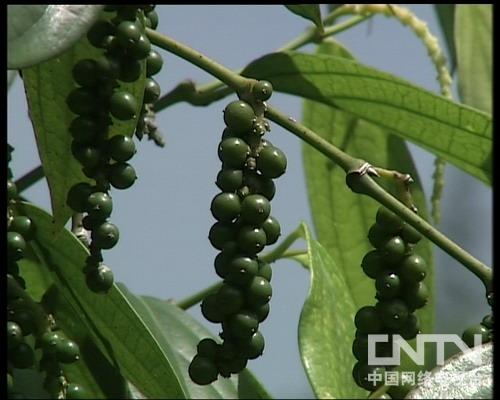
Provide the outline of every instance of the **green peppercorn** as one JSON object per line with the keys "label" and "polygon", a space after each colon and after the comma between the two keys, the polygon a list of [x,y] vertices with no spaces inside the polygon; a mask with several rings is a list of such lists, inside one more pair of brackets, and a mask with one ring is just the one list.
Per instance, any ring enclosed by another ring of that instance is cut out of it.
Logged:
{"label": "green peppercorn", "polygon": [[83,144],[89,144],[93,143],[96,137],[100,132],[100,128],[95,118],[90,117],[86,116],[79,116],[74,119],[70,125],[69,130],[72,135],[73,139],[77,142]]}
{"label": "green peppercorn", "polygon": [[125,20],[120,23],[117,27],[115,32],[117,36],[125,47],[132,47],[139,39],[141,35],[141,31],[138,25],[134,22]]}
{"label": "green peppercorn", "polygon": [[247,156],[250,154],[250,149],[247,143],[243,140],[239,138],[233,137],[231,138],[227,138],[222,141],[219,146],[218,153],[219,159],[223,162],[225,166],[238,169],[243,167],[245,164]]}
{"label": "green peppercorn", "polygon": [[201,311],[204,317],[209,321],[215,323],[219,323],[223,321],[224,315],[219,309],[217,300],[215,294],[210,294],[202,301],[201,306]]}
{"label": "green peppercorn", "polygon": [[276,189],[274,182],[269,178],[264,177],[260,174],[253,172],[245,172],[244,179],[244,184],[250,188],[251,193],[256,194],[260,194],[267,198],[270,202],[274,197]]}
{"label": "green peppercorn", "polygon": [[146,77],[150,77],[157,74],[162,68],[163,64],[163,60],[161,56],[158,52],[154,50],[150,50],[150,51],[146,59]]}
{"label": "green peppercorn", "polygon": [[196,355],[191,362],[189,366],[188,371],[190,377],[192,381],[199,385],[206,385],[211,383],[217,380],[218,372],[217,368],[211,359],[206,358],[199,355]]}
{"label": "green peppercorn", "polygon": [[253,126],[255,119],[255,114],[253,109],[251,105],[241,100],[237,100],[232,102],[227,105],[224,111],[224,120],[226,124],[229,129],[237,134],[242,134],[251,130]]}
{"label": "green peppercorn", "polygon": [[390,239],[392,238],[392,235],[386,232],[376,223],[369,228],[368,236],[367,236],[370,243],[373,247],[377,249],[379,248]]}
{"label": "green peppercorn", "polygon": [[277,242],[279,238],[281,235],[281,228],[279,223],[274,217],[270,216],[260,225],[266,234],[267,241],[266,242],[267,245],[271,245]]}
{"label": "green peppercorn", "polygon": [[403,227],[403,222],[400,217],[395,214],[391,211],[384,207],[380,207],[377,212],[376,217],[376,222],[379,227],[385,232],[389,234],[396,235],[400,232]]}
{"label": "green peppercorn", "polygon": [[109,249],[115,246],[119,239],[119,231],[117,227],[113,224],[108,222],[104,222],[97,226],[92,232],[91,237],[93,242],[98,248],[103,249]]}
{"label": "green peppercorn", "polygon": [[249,255],[258,253],[263,250],[267,242],[267,240],[265,232],[262,228],[258,228],[250,226],[243,226],[239,231],[237,235],[237,243],[239,247],[244,253]]}
{"label": "green peppercorn", "polygon": [[400,279],[398,275],[393,272],[389,271],[381,273],[376,279],[375,282],[375,288],[376,286],[378,296],[382,299],[391,299],[397,297],[400,293]]}
{"label": "green peppercorn", "polygon": [[357,377],[356,382],[358,385],[366,390],[372,391],[376,389],[382,385],[384,381],[385,374],[385,368],[376,366],[368,365],[364,363],[358,362],[359,366],[357,370]]}
{"label": "green peppercorn", "polygon": [[229,284],[223,284],[216,294],[216,300],[219,307],[220,311],[226,315],[237,313],[241,308],[243,306],[244,298],[243,292],[239,288]]}
{"label": "green peppercorn", "polygon": [[260,276],[255,276],[251,281],[247,289],[246,294],[246,302],[253,305],[258,306],[263,305],[269,302],[271,298],[272,294],[272,288],[268,280]]}
{"label": "green peppercorn", "polygon": [[142,72],[142,65],[140,61],[128,56],[123,56],[125,57],[121,57],[120,68],[118,79],[124,82],[134,82],[138,80],[141,76]]}
{"label": "green peppercorn", "polygon": [[409,310],[407,304],[403,301],[399,299],[392,299],[388,300],[381,300],[376,306],[381,320],[385,327],[392,329],[400,329],[405,323],[407,319],[409,314]]}
{"label": "green peppercorn", "polygon": [[265,279],[269,282],[271,281],[272,275],[272,269],[270,265],[270,264],[260,260],[257,260],[258,264],[258,270],[257,275],[264,278]]}
{"label": "green peppercorn", "polygon": [[118,162],[123,162],[127,161],[133,157],[136,152],[136,147],[134,142],[132,138],[124,135],[115,135],[107,141],[107,147],[106,145],[107,152],[111,158]]}
{"label": "green peppercorn", "polygon": [[484,326],[480,324],[478,324],[468,328],[463,332],[462,336],[462,340],[470,347],[475,347],[475,335],[480,335],[479,344],[486,343],[490,341],[489,334],[490,333],[489,329]]}
{"label": "green peppercorn", "polygon": [[242,187],[243,183],[243,171],[240,169],[224,168],[220,170],[217,176],[216,184],[222,191],[227,192],[233,192]]}
{"label": "green peppercorn", "polygon": [[141,34],[139,38],[134,44],[131,51],[132,55],[138,60],[142,60],[148,57],[149,53],[151,49],[151,44],[149,40],[146,35],[142,34]]}
{"label": "green peppercorn", "polygon": [[422,236],[417,230],[410,225],[406,223],[403,227],[401,234],[401,236],[405,242],[412,244],[416,244],[417,243],[421,240]]}
{"label": "green peppercorn", "polygon": [[127,92],[123,91],[117,91],[111,96],[109,105],[111,114],[116,118],[120,120],[127,120],[135,118],[138,106],[135,97],[131,94]]}
{"label": "green peppercorn", "polygon": [[255,315],[257,318],[259,322],[263,322],[267,317],[269,315],[270,309],[270,305],[271,304],[267,303],[266,304],[256,307],[251,305],[250,304],[251,310]]}
{"label": "green peppercorn", "polygon": [[57,332],[49,331],[44,333],[41,337],[41,346],[43,350],[44,354],[55,354],[57,351],[59,342],[65,339]]}
{"label": "green peppercorn", "polygon": [[421,281],[425,278],[427,269],[425,261],[423,258],[416,254],[411,254],[403,259],[399,267],[398,272],[400,277],[402,281],[409,284]]}
{"label": "green peppercorn", "polygon": [[258,156],[257,161],[257,167],[263,176],[271,179],[277,178],[285,173],[287,165],[287,160],[285,155],[279,148],[272,146],[266,146],[261,149]]}
{"label": "green peppercorn", "polygon": [[414,314],[410,313],[406,321],[403,325],[398,331],[399,335],[400,335],[406,340],[410,340],[416,337],[417,333],[418,335],[420,331],[420,325],[418,317]]}
{"label": "green peppercorn", "polygon": [[94,190],[92,186],[86,182],[82,182],[74,185],[70,189],[68,193],[67,199],[67,203],[74,211],[79,212],[85,212],[88,206],[87,201],[90,195]]}
{"label": "green peppercorn", "polygon": [[241,216],[243,220],[253,225],[258,226],[262,224],[269,216],[271,210],[271,206],[269,201],[262,195],[255,194],[246,196],[241,203]]}
{"label": "green peppercorn", "polygon": [[35,357],[34,352],[30,345],[24,342],[22,342],[12,349],[9,353],[9,361],[14,368],[24,369],[32,367],[34,365]]}
{"label": "green peppercorn", "polygon": [[72,70],[73,79],[81,86],[86,87],[91,87],[95,86],[98,82],[99,77],[97,63],[92,59],[82,59],[76,63]]}
{"label": "green peppercorn", "polygon": [[114,276],[112,270],[107,266],[102,264],[95,268],[94,268],[87,272],[86,277],[86,283],[90,290],[96,293],[105,293],[110,290],[113,285],[114,281]]}
{"label": "green peppercorn", "polygon": [[73,383],[69,383],[66,388],[66,399],[87,399],[88,395],[85,389],[81,385]]}
{"label": "green peppercorn", "polygon": [[212,339],[210,338],[205,338],[200,341],[197,346],[197,354],[201,356],[202,357],[206,357],[210,359],[214,359],[217,351],[220,346]]}
{"label": "green peppercorn", "polygon": [[230,222],[236,218],[239,214],[242,206],[239,198],[236,194],[232,193],[223,193],[225,192],[217,194],[212,201],[210,208],[213,216],[218,220],[224,222]]}
{"label": "green peppercorn", "polygon": [[56,344],[56,352],[57,358],[60,362],[65,363],[72,363],[76,361],[80,358],[80,354],[78,345],[74,341],[66,339],[60,339]]}
{"label": "green peppercorn", "polygon": [[[225,331],[227,330],[233,336],[240,339],[250,339],[257,330],[258,326],[258,320],[254,314],[248,311],[242,310],[238,313],[233,315],[227,320],[227,324],[223,323],[223,328]],[[224,329],[226,327],[228,329]]]}
{"label": "green peppercorn", "polygon": [[24,253],[26,249],[26,243],[22,235],[16,232],[7,232],[7,249],[8,259],[11,261],[18,261],[24,257]]}
{"label": "green peppercorn", "polygon": [[236,233],[233,225],[220,222],[218,222],[211,226],[208,236],[209,240],[213,247],[219,250],[222,250],[223,246],[228,242],[235,240],[236,236],[235,237]]}
{"label": "green peppercorn", "polygon": [[99,48],[103,47],[104,38],[114,32],[114,26],[107,21],[99,20],[91,27],[87,34],[87,38],[92,45]]}
{"label": "green peppercorn", "polygon": [[375,307],[371,306],[365,306],[358,310],[355,316],[355,325],[358,330],[363,333],[369,334],[370,333],[379,333],[382,329],[382,325],[380,316]]}
{"label": "green peppercorn", "polygon": [[228,266],[228,273],[226,278],[228,282],[238,285],[247,285],[258,272],[258,265],[257,261],[249,257],[244,257],[240,256],[232,259]]}
{"label": "green peppercorn", "polygon": [[146,18],[150,21],[151,27],[153,30],[157,28],[159,20],[158,15],[155,11],[151,11],[146,13]]}
{"label": "green peppercorn", "polygon": [[259,331],[255,331],[249,339],[245,340],[239,340],[237,343],[239,349],[244,356],[249,359],[255,359],[259,357],[263,354],[265,343],[263,335]]}
{"label": "green peppercorn", "polygon": [[12,200],[16,198],[18,194],[16,185],[13,181],[9,179],[7,182],[7,190],[8,194],[7,198],[8,200]]}
{"label": "green peppercorn", "polygon": [[92,91],[85,88],[78,88],[71,91],[66,100],[66,103],[69,109],[74,113],[80,115],[88,115],[93,113],[96,108],[95,95]]}
{"label": "green peppercorn", "polygon": [[405,242],[398,236],[394,236],[388,240],[383,243],[379,248],[379,250],[385,262],[390,263],[388,264],[393,264],[397,263],[402,260],[405,254],[406,248]]}
{"label": "green peppercorn", "polygon": [[77,142],[73,142],[71,148],[73,155],[80,163],[84,167],[88,169],[92,169],[99,165],[102,158],[102,151],[100,148],[88,145],[83,145]]}
{"label": "green peppercorn", "polygon": [[23,333],[22,332],[21,328],[16,322],[12,321],[8,321],[7,324],[7,333],[8,345],[8,349],[11,349],[15,347],[24,341]]}
{"label": "green peppercorn", "polygon": [[410,310],[413,310],[421,308],[426,305],[428,301],[429,292],[427,287],[422,281],[411,285],[405,285],[405,288],[403,292],[403,299]]}
{"label": "green peppercorn", "polygon": [[159,97],[161,93],[161,90],[159,84],[152,78],[146,78],[145,83],[144,95],[143,100],[144,103],[154,103]]}
{"label": "green peppercorn", "polygon": [[35,230],[35,226],[30,218],[25,216],[20,215],[13,218],[9,226],[9,231],[17,232],[23,237],[25,241],[29,241],[33,238]]}
{"label": "green peppercorn", "polygon": [[361,266],[365,274],[372,279],[376,279],[379,275],[384,269],[383,257],[378,250],[372,250],[365,255],[361,262]]}
{"label": "green peppercorn", "polygon": [[271,96],[273,91],[273,88],[271,83],[267,81],[258,81],[252,88],[252,93],[255,99],[260,101],[264,101],[268,100]]}
{"label": "green peppercorn", "polygon": [[109,166],[107,177],[112,186],[117,189],[126,189],[133,185],[137,177],[135,170],[131,165],[125,162],[118,162]]}

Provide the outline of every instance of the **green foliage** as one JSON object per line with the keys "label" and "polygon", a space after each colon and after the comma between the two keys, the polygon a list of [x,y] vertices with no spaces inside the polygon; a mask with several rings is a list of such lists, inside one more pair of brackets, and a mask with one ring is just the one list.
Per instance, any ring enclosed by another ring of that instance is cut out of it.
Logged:
{"label": "green foliage", "polygon": [[296,95],[326,104],[359,117],[421,146],[489,185],[492,180],[491,154],[492,132],[491,115],[444,98],[414,85],[392,75],[344,58],[327,54],[310,54],[294,52],[282,52],[267,55],[251,63],[242,73],[246,76],[269,80],[273,85],[274,90]]}
{"label": "green foliage", "polygon": [[290,4],[285,6],[288,10],[300,16],[313,22],[318,28],[323,29],[320,6],[319,4]]}

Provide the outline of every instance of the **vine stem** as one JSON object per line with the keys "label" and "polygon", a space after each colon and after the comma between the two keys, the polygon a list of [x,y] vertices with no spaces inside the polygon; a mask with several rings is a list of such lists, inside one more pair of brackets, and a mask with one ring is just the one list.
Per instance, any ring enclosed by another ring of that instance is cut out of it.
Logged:
{"label": "vine stem", "polygon": [[[468,269],[481,279],[488,292],[492,290],[492,270],[489,268],[404,205],[381,187],[367,174],[352,174],[352,172],[358,172],[362,166],[367,165],[366,161],[355,158],[344,152],[289,116],[268,105],[266,116],[270,119],[306,142],[344,169],[348,177],[358,177],[350,182],[355,185],[348,184],[350,188],[355,192],[368,195],[398,215],[444,251],[461,263]],[[170,38],[157,32],[147,29],[148,36],[155,45],[175,54],[217,77],[236,91],[248,88],[255,81],[238,75],[197,51]]]}
{"label": "vine stem", "polygon": [[[231,88],[226,86],[224,82],[220,80],[216,80],[206,84],[197,86],[192,80],[187,80],[182,82],[169,92],[156,101],[154,105],[154,111],[157,112],[174,104],[184,101],[196,106],[205,106],[223,98],[234,92]],[[317,42],[346,30],[356,25],[361,23],[373,15],[365,15],[363,16],[356,16],[336,25],[327,27],[322,32],[314,27],[309,29],[283,46],[276,50],[277,52],[292,51],[313,42]],[[236,74],[240,74],[244,69],[231,71]],[[147,31],[148,36],[150,31]]]}
{"label": "vine stem", "polygon": [[15,182],[19,194],[20,193],[29,187],[37,182],[45,176],[43,166],[39,164],[39,166],[30,171],[24,175]]}
{"label": "vine stem", "polygon": [[201,290],[181,300],[173,303],[184,311],[188,309],[202,301],[204,298],[210,294],[217,292],[222,285],[223,285],[223,281],[221,281],[213,284],[208,287]]}

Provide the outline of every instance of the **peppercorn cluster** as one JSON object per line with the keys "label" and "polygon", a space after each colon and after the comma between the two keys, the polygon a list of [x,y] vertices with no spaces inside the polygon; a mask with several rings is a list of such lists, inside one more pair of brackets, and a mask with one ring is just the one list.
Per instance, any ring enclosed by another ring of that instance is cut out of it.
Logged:
{"label": "peppercorn cluster", "polygon": [[[84,182],[77,183],[68,192],[67,203],[76,213],[86,213],[82,223],[84,228],[91,232],[90,254],[85,270],[88,287],[95,292],[106,292],[113,285],[113,274],[110,268],[104,265],[101,250],[114,248],[119,239],[119,229],[108,220],[114,207],[109,189],[128,189],[137,180],[135,169],[128,162],[137,151],[133,138],[125,134],[109,136],[110,127],[117,121],[138,120],[137,130],[144,129],[147,108],[157,100],[160,94],[160,87],[152,77],[160,71],[163,63],[161,56],[153,49],[145,33],[145,26],[155,29],[158,23],[158,16],[154,10],[154,5],[107,5],[105,9],[105,18],[96,22],[87,33],[89,44],[103,51],[99,57],[78,60],[72,70],[73,79],[79,86],[70,93],[66,100],[69,109],[76,115],[68,128],[73,138],[71,152],[82,166],[83,173],[89,178],[95,180],[95,185]],[[120,82],[132,83],[142,77],[145,69],[146,77],[141,114],[137,118],[138,101],[132,94],[122,89]]]}
{"label": "peppercorn cluster", "polygon": [[356,332],[352,350],[353,354],[357,361],[353,369],[353,377],[357,385],[367,390],[373,391],[384,382],[370,382],[369,375],[376,373],[383,376],[386,368],[381,366],[368,365],[368,334],[389,334],[389,343],[377,343],[376,353],[377,357],[387,357],[392,355],[392,335],[398,334],[405,340],[413,339],[420,331],[419,319],[414,312],[426,305],[429,296],[428,289],[423,281],[427,273],[427,267],[424,259],[414,252],[415,245],[421,240],[421,236],[416,230],[390,211],[382,207],[377,212],[376,221],[371,227],[368,234],[369,241],[375,249],[366,254],[361,262],[361,266],[365,274],[375,281],[377,304],[373,306],[362,307],[356,314],[355,319]]}
{"label": "peppercorn cluster", "polygon": [[[73,363],[79,359],[79,347],[75,342],[67,338],[61,330],[53,323],[49,323],[49,319],[41,304],[34,301],[26,291],[26,281],[20,276],[19,263],[25,256],[30,242],[35,238],[36,227],[34,221],[21,213],[16,204],[18,197],[16,185],[10,168],[8,168],[7,195],[8,206],[7,211],[7,335],[8,368],[7,377],[9,398],[18,398],[19,394],[14,389],[13,369],[23,369],[34,368],[36,362],[35,349],[39,348],[43,352],[39,367],[46,372],[45,387],[55,389],[51,393],[57,399],[62,392],[66,399],[81,398],[85,395],[85,390],[80,384],[66,381],[61,365]],[[8,161],[10,163],[12,147],[8,145]],[[26,340],[30,336],[34,337],[35,348],[32,347],[33,340]]]}
{"label": "peppercorn cluster", "polygon": [[266,102],[272,94],[272,85],[266,81],[259,81],[253,86],[251,102],[237,100],[228,104],[224,111],[225,128],[217,153],[223,165],[217,176],[216,185],[222,191],[213,198],[210,209],[216,221],[209,231],[209,241],[219,252],[214,261],[215,271],[224,282],[216,293],[210,294],[202,301],[201,312],[208,321],[222,324],[222,345],[209,338],[201,340],[197,347],[197,352],[189,367],[189,373],[192,380],[201,385],[209,384],[217,379],[218,375],[227,377],[244,369],[248,360],[258,358],[264,351],[264,338],[258,330],[259,324],[267,318],[270,308],[269,304],[272,294],[271,284],[272,270],[269,264],[259,258],[258,254],[268,245],[274,244],[280,236],[280,225],[272,215],[270,202],[275,194],[275,185],[273,181],[285,172],[287,161],[283,152],[262,136],[269,130],[269,125],[263,116]]}

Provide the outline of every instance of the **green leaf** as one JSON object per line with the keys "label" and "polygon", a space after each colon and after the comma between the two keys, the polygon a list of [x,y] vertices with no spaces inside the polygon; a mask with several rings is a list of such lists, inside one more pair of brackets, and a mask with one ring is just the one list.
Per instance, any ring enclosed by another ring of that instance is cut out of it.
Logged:
{"label": "green leaf", "polygon": [[320,6],[319,4],[290,4],[284,6],[293,13],[311,21],[320,29],[323,29]]}
{"label": "green leaf", "polygon": [[492,63],[493,52],[492,31],[492,4],[487,4],[456,4],[455,43],[457,55],[458,83],[459,93],[463,102],[469,105],[488,112],[492,111],[492,74],[493,70]]}
{"label": "green leaf", "polygon": [[7,73],[7,91],[10,89],[16,78],[18,74],[17,71],[8,70]]}
{"label": "green leaf", "polygon": [[[110,362],[99,348],[91,333],[95,328],[84,313],[74,305],[75,300],[71,298],[65,290],[54,284],[48,290],[43,299],[44,306],[53,316],[58,326],[68,338],[74,341],[80,346],[80,361],[65,366],[64,370],[66,378],[71,382],[77,382],[83,386],[89,397],[102,399],[111,398],[126,398],[127,391],[126,382],[120,372],[119,366]],[[44,265],[45,272],[51,267]]]}
{"label": "green leaf", "polygon": [[489,343],[484,345],[478,346],[465,353],[461,353],[448,359],[444,365],[433,370],[428,378],[423,381],[419,386],[408,394],[406,399],[429,399],[446,398],[479,399],[493,399],[493,345]]}
{"label": "green leaf", "polygon": [[329,55],[292,52],[282,52],[267,55],[255,61],[244,69],[243,75],[270,81],[276,90],[296,95],[335,107],[378,125],[405,139],[409,140],[439,156],[463,170],[490,185],[492,181],[491,155],[492,151],[492,120],[491,115],[454,102],[416,86],[404,80],[351,60]]}
{"label": "green leaf", "polygon": [[[67,107],[66,98],[71,91],[78,87],[72,77],[72,68],[80,59],[95,58],[102,54],[101,50],[93,48],[84,36],[73,48],[56,58],[28,69],[23,70],[23,80],[27,96],[29,112],[33,126],[39,153],[48,183],[50,192],[52,208],[55,222],[54,230],[61,229],[70,217],[72,211],[66,204],[67,193],[74,184],[81,182],[91,182],[83,173],[81,165],[73,156],[71,150],[72,137],[68,130],[71,122],[76,116]],[[132,94],[137,100],[138,106],[137,115],[139,115],[143,96],[145,80],[145,61],[142,61],[143,71],[140,79],[132,83],[121,83],[119,88]],[[120,134],[133,135],[137,120],[121,121],[114,119],[108,133],[108,137]]]}
{"label": "green leaf", "polygon": [[73,316],[78,315],[87,325],[87,333],[111,365],[119,369],[121,374],[149,398],[184,398],[185,394],[169,359],[152,334],[149,328],[122,293],[115,285],[106,295],[93,294],[86,286],[83,270],[89,252],[75,236],[65,229],[61,230],[56,234],[52,228],[52,216],[31,204],[20,203],[19,208],[20,212],[36,221],[35,246],[39,260],[50,272],[60,294],[71,309]]}
{"label": "green leaf", "polygon": [[[312,239],[306,224],[302,224],[307,245],[311,278],[311,285],[299,319],[298,336],[301,359],[314,392],[317,398],[362,398],[366,392],[352,384],[352,369],[354,362],[351,353],[352,342],[354,338],[353,323],[356,307],[350,291],[346,290],[347,284],[342,273],[338,273],[339,269],[325,248],[318,242]],[[342,310],[340,316],[335,310]]]}
{"label": "green leaf", "polygon": [[455,9],[455,4],[434,4],[434,9],[436,13],[443,36],[444,36],[450,59],[450,70],[452,74],[455,70],[456,64],[456,52],[454,38],[454,31]]}
{"label": "green leaf", "polygon": [[[345,283],[344,290],[349,292],[350,300],[356,311],[363,306],[375,303],[375,295],[374,282],[365,275],[360,266],[363,256],[372,249],[367,239],[367,232],[375,220],[376,212],[380,205],[370,198],[354,194],[345,184],[345,175],[344,171],[314,149],[304,144],[303,151],[305,172],[311,210],[316,234],[318,239],[335,262],[336,266],[324,273],[339,275]],[[346,113],[320,103],[305,100],[304,105],[304,124],[312,129],[322,137],[353,156],[370,159],[377,165],[411,174],[415,181],[412,187],[412,195],[421,215],[427,217],[424,194],[409,152],[404,142],[397,137],[391,135],[374,125]],[[343,304],[334,301],[329,311],[335,320],[347,321],[350,325],[349,338],[351,347],[354,334],[353,316]],[[429,267],[429,273],[426,282],[432,294],[434,283],[434,269],[431,244],[424,241],[417,246],[417,251],[426,261]],[[433,331],[434,311],[434,303],[430,302],[428,306],[416,312],[421,321],[422,331],[429,333]],[[318,48],[319,52],[352,58],[347,50],[334,41],[327,41]],[[306,338],[312,343],[336,341],[328,329]],[[354,385],[351,374],[344,373],[344,381],[339,379],[330,383],[332,388]],[[318,362],[315,358],[307,361],[312,365]],[[327,292],[336,293],[336,287],[331,287]],[[407,359],[403,365],[406,371],[408,364]],[[348,368],[352,368],[354,361],[350,361]],[[390,185],[385,184],[386,189],[391,189]],[[311,381],[317,378],[310,376]]]}
{"label": "green leaf", "polygon": [[104,6],[99,5],[8,5],[7,32],[7,69],[17,69],[29,67],[54,57],[71,47],[90,27],[97,19]]}
{"label": "green leaf", "polygon": [[[193,383],[188,374],[188,367],[196,352],[196,346],[201,339],[209,337],[215,340],[221,341],[207,329],[187,313],[169,302],[149,296],[135,296],[122,284],[118,284],[122,291],[133,306],[141,315],[151,329],[158,342],[169,348],[176,360],[174,367],[184,388],[188,398],[208,398],[212,399],[235,398],[271,398],[266,392],[262,386],[246,368],[239,376],[238,391],[236,387],[237,379],[233,377],[229,379],[220,378],[210,385],[202,386]],[[239,397],[240,386],[243,386],[243,392],[247,397]]]}

